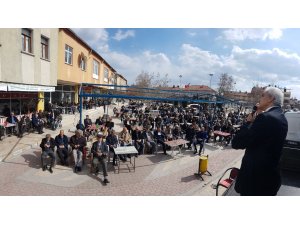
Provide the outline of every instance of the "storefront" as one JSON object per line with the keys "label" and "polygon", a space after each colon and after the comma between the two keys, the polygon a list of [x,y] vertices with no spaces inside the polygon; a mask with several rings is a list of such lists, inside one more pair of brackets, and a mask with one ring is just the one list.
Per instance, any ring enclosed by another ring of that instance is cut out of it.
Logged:
{"label": "storefront", "polygon": [[45,97],[45,101],[47,102],[51,102],[52,104],[59,105],[66,105],[71,104],[78,101],[75,97],[75,93],[76,87],[75,85],[66,85],[58,84],[56,88],[55,86],[55,92],[46,94]]}
{"label": "storefront", "polygon": [[29,85],[18,84],[4,83],[0,83],[0,115],[6,116],[13,112],[17,115],[19,115],[34,111],[39,109],[44,110],[44,96],[43,98],[44,93],[54,92],[54,87],[45,86]]}

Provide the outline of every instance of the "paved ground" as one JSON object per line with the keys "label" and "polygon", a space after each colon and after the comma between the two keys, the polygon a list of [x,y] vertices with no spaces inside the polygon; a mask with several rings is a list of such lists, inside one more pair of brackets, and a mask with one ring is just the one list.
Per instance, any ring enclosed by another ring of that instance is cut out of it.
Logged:
{"label": "paved ground", "polygon": [[[127,169],[128,163],[122,165],[120,174],[115,173],[112,165],[109,166],[109,180],[112,182],[106,186],[102,184],[102,175],[95,176],[89,173],[90,164],[88,162],[81,173],[74,174],[71,167],[65,167],[58,165],[54,168],[54,173],[50,174],[48,171],[42,172],[40,164],[40,157],[41,151],[38,146],[41,139],[46,135],[30,134],[20,139],[13,137],[7,137],[0,144],[0,155],[2,159],[0,166],[1,173],[0,176],[0,195],[57,195],[61,196],[68,195],[78,196],[87,195],[107,195],[112,196],[116,195],[127,196],[131,196],[135,195],[142,196],[165,195],[171,196],[182,195],[204,195],[211,196],[215,195],[215,191],[210,185],[215,183],[227,168],[233,166],[238,166],[244,151],[239,151],[228,148],[224,149],[220,147],[207,145],[205,153],[209,155],[208,169],[212,176],[208,176],[204,175],[204,182],[197,178],[194,174],[197,170],[199,156],[195,156],[191,150],[184,150],[181,155],[171,155],[171,150],[166,157],[161,151],[156,155],[143,155],[136,158],[136,172],[131,172]],[[70,129],[72,130],[79,118],[79,115],[64,115],[63,122],[63,127],[66,131]],[[84,114],[89,114],[93,121],[99,116],[103,114],[103,108],[85,111]],[[121,129],[120,122],[118,119],[114,119],[117,132]],[[56,135],[58,131],[55,132],[46,130],[45,134],[50,133]],[[109,114],[112,114],[112,106],[109,110]],[[67,135],[72,135],[72,132],[67,132]]]}

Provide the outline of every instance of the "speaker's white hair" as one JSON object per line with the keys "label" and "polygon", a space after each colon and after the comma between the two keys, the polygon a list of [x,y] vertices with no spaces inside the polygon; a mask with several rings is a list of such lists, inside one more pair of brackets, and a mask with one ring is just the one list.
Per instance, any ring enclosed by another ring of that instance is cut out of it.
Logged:
{"label": "speaker's white hair", "polygon": [[273,97],[274,97],[274,105],[283,107],[284,96],[284,93],[278,88],[274,87],[267,87],[264,92]]}

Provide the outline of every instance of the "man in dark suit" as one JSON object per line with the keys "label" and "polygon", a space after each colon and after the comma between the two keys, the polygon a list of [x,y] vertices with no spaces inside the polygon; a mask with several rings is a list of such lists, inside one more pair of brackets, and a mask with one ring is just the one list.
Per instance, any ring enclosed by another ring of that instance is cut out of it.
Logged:
{"label": "man in dark suit", "polygon": [[42,160],[42,167],[43,171],[45,171],[47,167],[46,161],[48,156],[50,156],[51,160],[51,164],[49,170],[52,174],[53,173],[52,168],[54,166],[55,160],[54,147],[55,149],[55,140],[50,136],[52,135],[48,134],[45,136],[47,137],[42,139],[40,146],[42,149],[41,162]]}
{"label": "man in dark suit", "polygon": [[60,130],[60,134],[55,137],[55,143],[57,147],[57,152],[60,159],[62,165],[68,166],[68,154],[69,156],[68,149],[68,138],[65,134],[64,136],[64,130]]}
{"label": "man in dark suit", "polygon": [[100,172],[99,171],[99,164],[101,164],[103,171],[104,178],[104,182],[105,184],[109,183],[108,179],[107,178],[108,174],[107,173],[107,160],[108,148],[106,144],[103,140],[103,134],[99,132],[97,135],[97,141],[94,142],[92,146],[91,151],[93,155],[93,162],[92,160],[93,165],[96,169],[96,173]]}
{"label": "man in dark suit", "polygon": [[245,154],[243,158],[239,174],[238,175],[235,186],[235,190],[242,195],[255,196],[272,196],[276,195],[281,185],[281,181],[279,163],[285,138],[286,138],[288,127],[287,121],[280,106],[283,104],[283,92],[277,88],[269,87],[264,90],[259,102],[257,112],[249,114],[247,120],[247,124],[241,127],[240,131],[236,134],[232,141],[232,147],[235,149],[242,149],[246,148]]}

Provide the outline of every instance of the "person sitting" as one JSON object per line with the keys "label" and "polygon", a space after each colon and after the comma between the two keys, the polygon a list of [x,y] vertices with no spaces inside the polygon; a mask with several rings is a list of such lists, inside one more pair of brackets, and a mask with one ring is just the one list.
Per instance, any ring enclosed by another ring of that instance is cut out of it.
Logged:
{"label": "person sitting", "polygon": [[92,125],[92,121],[89,117],[89,115],[86,115],[86,119],[84,119],[84,125],[86,129],[90,126]]}
{"label": "person sitting", "polygon": [[132,140],[131,136],[126,127],[123,127],[123,129],[119,134],[119,141],[121,146],[127,146],[132,145]]}
{"label": "person sitting", "polygon": [[33,127],[38,131],[39,134],[45,133],[43,131],[43,125],[44,125],[42,120],[39,117],[37,112],[34,112],[32,115],[32,123]]}
{"label": "person sitting", "polygon": [[[126,127],[123,127],[123,129],[119,134],[119,139],[118,137],[120,145],[121,146],[131,146],[132,144],[132,138],[129,132]],[[126,161],[126,157],[125,155],[122,157],[120,157],[121,160]],[[128,154],[127,157],[129,158],[132,156]]]}
{"label": "person sitting", "polygon": [[114,149],[117,148],[118,143],[118,139],[116,135],[114,130],[112,130],[114,129],[110,130],[108,136],[106,138],[106,144],[107,144],[109,148],[109,152],[110,151],[114,153],[113,158],[113,165],[116,166],[116,155]]}
{"label": "person sitting", "polygon": [[167,124],[165,129],[164,132],[166,136],[166,138],[168,141],[173,140],[173,138],[171,126],[170,124]]}
{"label": "person sitting", "polygon": [[207,132],[206,132],[204,127],[200,128],[197,129],[199,130],[197,130],[195,135],[196,137],[193,143],[194,147],[194,154],[198,153],[197,152],[197,144],[201,144],[200,145],[199,155],[201,155],[202,150],[204,146],[204,143],[208,136]]}
{"label": "person sitting", "polygon": [[144,127],[143,130],[142,134],[142,138],[146,140],[146,143],[147,145],[150,149],[150,153],[153,154],[155,153],[153,152],[157,152],[157,145],[154,140],[154,137],[152,133],[149,129],[150,128]]}
{"label": "person sitting", "polygon": [[6,119],[6,123],[7,122],[11,124],[14,124],[6,129],[8,129],[8,136],[11,136],[11,134],[15,133],[16,129],[15,128],[18,124],[19,120],[17,118],[14,114],[14,112],[11,112],[11,115]]}
{"label": "person sitting", "polygon": [[22,116],[21,119],[18,124],[18,131],[19,129],[18,136],[20,138],[22,138],[25,131],[29,132],[30,126],[31,121],[30,120],[29,116],[25,114],[25,115]]}
{"label": "person sitting", "polygon": [[54,116],[52,112],[48,112],[47,115],[47,124],[49,128],[52,128],[52,124],[54,123]]}
{"label": "person sitting", "polygon": [[103,133],[104,138],[106,138],[108,136],[109,132],[108,126],[107,128],[105,124],[100,130],[102,134]]}
{"label": "person sitting", "polygon": [[105,184],[109,183],[108,179],[107,178],[108,174],[107,173],[107,160],[108,148],[106,144],[103,140],[103,135],[102,133],[98,133],[97,136],[97,141],[95,141],[92,145],[91,151],[93,155],[93,162],[92,160],[93,165],[96,170],[96,173],[100,172],[99,171],[99,164],[101,164],[103,171],[104,178],[104,182]]}
{"label": "person sitting", "polygon": [[55,146],[55,142],[53,138],[52,138],[50,134],[47,134],[45,138],[42,139],[40,146],[42,149],[41,162],[42,160],[42,168],[44,172],[47,168],[47,166],[46,162],[48,155],[51,159],[51,162],[49,170],[51,174],[52,173],[53,173],[52,167],[54,166],[55,160],[56,159],[55,157],[54,150]]}
{"label": "person sitting", "polygon": [[96,119],[95,124],[99,126],[103,125],[104,123],[102,120],[101,116],[98,116],[100,117]]}
{"label": "person sitting", "polygon": [[173,139],[176,139],[174,140],[182,138],[183,135],[178,125],[175,125],[175,127],[172,131],[172,135]]}
{"label": "person sitting", "polygon": [[83,131],[81,130],[76,130],[74,135],[70,138],[70,145],[72,149],[75,164],[74,167],[74,171],[75,173],[80,172],[82,167],[83,151],[85,149],[83,149],[87,144],[86,139],[83,135]]}
{"label": "person sitting", "polygon": [[109,121],[106,122],[106,127],[108,127],[108,129],[113,129],[114,127],[114,122],[112,122],[112,118],[110,117],[109,116]]}
{"label": "person sitting", "polygon": [[166,150],[166,144],[164,143],[167,139],[166,138],[166,134],[163,132],[162,132],[160,127],[158,127],[157,130],[154,131],[154,138],[156,139],[157,143],[162,145],[164,154],[167,155]]}
{"label": "person sitting", "polygon": [[132,132],[132,139],[134,143],[135,148],[138,150],[138,155],[141,155],[143,151],[144,147],[142,132],[140,131],[138,126],[136,126],[134,130]]}
{"label": "person sitting", "polygon": [[64,130],[60,130],[60,134],[55,137],[55,141],[57,148],[57,152],[60,159],[62,165],[64,166],[64,165],[68,166],[68,139],[66,135],[64,135]]}
{"label": "person sitting", "polygon": [[191,124],[187,129],[186,133],[186,137],[185,137],[188,142],[189,140],[189,143],[187,143],[188,149],[190,149],[194,139],[195,134],[195,130]]}

